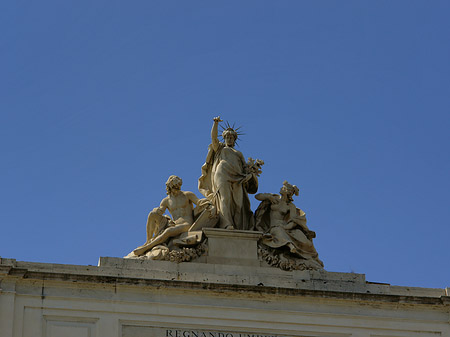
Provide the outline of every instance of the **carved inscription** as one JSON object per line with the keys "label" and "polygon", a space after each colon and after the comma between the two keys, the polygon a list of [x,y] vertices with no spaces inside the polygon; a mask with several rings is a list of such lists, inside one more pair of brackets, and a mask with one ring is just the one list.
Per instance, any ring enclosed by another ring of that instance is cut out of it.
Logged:
{"label": "carved inscription", "polygon": [[166,329],[166,333],[165,337],[280,337],[276,335],[255,334],[249,333],[226,332],[222,331],[213,331],[191,330],[169,329]]}
{"label": "carved inscription", "polygon": [[222,330],[205,330],[191,329],[169,328],[142,326],[122,325],[122,337],[284,337],[286,336],[251,332],[237,332]]}

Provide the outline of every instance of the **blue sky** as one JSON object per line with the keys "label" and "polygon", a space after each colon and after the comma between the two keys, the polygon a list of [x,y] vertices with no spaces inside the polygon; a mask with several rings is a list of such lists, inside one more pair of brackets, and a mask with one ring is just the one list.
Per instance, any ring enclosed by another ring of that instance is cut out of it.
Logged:
{"label": "blue sky", "polygon": [[[238,149],[246,156],[265,160],[258,191],[276,193],[285,179],[301,188],[295,204],[307,213],[309,228],[316,231],[315,245],[327,271],[364,273],[369,281],[401,285],[442,288],[450,286],[450,202],[450,26],[448,1],[55,1],[0,1],[0,256],[29,261],[96,265],[99,256],[123,256],[145,241],[146,214],[165,196],[164,182],[171,173],[183,177],[183,188],[199,195],[197,183],[209,144],[212,118],[217,115],[244,128]],[[258,205],[251,195],[253,210]]]}

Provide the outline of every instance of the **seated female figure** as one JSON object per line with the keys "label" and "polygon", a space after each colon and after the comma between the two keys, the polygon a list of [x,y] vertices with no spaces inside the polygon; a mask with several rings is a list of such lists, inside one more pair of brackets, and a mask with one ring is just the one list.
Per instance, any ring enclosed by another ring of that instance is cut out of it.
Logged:
{"label": "seated female figure", "polygon": [[260,193],[255,196],[256,199],[262,201],[256,212],[256,229],[265,233],[261,241],[262,244],[272,248],[280,248],[284,247],[288,248],[289,252],[296,257],[307,260],[306,264],[316,269],[323,269],[323,263],[319,260],[317,251],[315,249],[312,240],[315,236],[315,232],[309,230],[306,224],[306,217],[304,212],[296,207],[292,202],[294,193],[297,196],[299,191],[295,185],[291,185],[285,180],[279,194]]}

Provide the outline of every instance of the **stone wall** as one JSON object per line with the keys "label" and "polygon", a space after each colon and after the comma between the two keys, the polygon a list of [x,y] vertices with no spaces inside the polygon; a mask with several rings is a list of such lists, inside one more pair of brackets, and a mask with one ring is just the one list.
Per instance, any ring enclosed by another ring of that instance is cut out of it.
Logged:
{"label": "stone wall", "polygon": [[0,337],[210,337],[326,336],[391,337],[407,336],[412,337],[450,336],[450,304],[449,289],[433,289],[400,287],[366,282],[364,275],[349,273],[331,273],[323,271],[287,271],[256,266],[237,266],[208,263],[174,263],[163,261],[148,261],[113,258],[101,258],[98,266],[80,266],[22,262],[3,258],[0,265]]}

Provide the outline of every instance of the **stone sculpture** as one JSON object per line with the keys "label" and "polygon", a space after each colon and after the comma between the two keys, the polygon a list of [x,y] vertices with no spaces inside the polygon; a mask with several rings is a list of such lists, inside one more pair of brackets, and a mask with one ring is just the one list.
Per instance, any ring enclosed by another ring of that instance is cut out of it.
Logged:
{"label": "stone sculpture", "polygon": [[[182,234],[191,231],[198,230],[204,227],[213,227],[217,222],[217,217],[216,212],[208,199],[200,199],[192,192],[181,190],[182,180],[180,177],[173,175],[167,179],[166,185],[167,197],[162,200],[159,207],[153,209],[149,214],[147,222],[147,239],[145,244],[135,249],[128,257],[141,256],[159,245],[166,243],[169,239],[178,237]],[[195,235],[194,237],[185,237],[184,240],[179,240],[173,243],[183,246],[197,243]],[[160,247],[150,257],[160,257],[161,250],[166,251],[167,249]],[[163,214],[168,209],[173,218]],[[193,204],[197,205],[194,211]]]}
{"label": "stone sculpture", "polygon": [[254,197],[261,202],[255,213],[255,228],[266,234],[260,239],[260,244],[269,248],[269,252],[277,251],[272,258],[268,258],[269,262],[276,261],[282,264],[279,266],[284,269],[317,269],[323,268],[323,264],[319,257],[311,240],[317,235],[306,226],[306,216],[304,212],[296,207],[293,202],[293,195],[299,195],[299,190],[296,186],[284,181],[279,194],[261,193]]}
{"label": "stone sculpture", "polygon": [[[253,214],[250,208],[250,202],[248,197],[248,193],[255,194],[258,188],[257,168],[255,172],[255,162],[252,160],[247,164],[242,153],[234,148],[238,135],[237,131],[230,127],[227,128],[223,131],[222,136],[225,142],[223,143],[218,140],[218,125],[221,121],[220,117],[213,118],[213,125],[211,133],[212,142],[209,147],[205,164],[202,167],[202,174],[198,182],[199,190],[205,197],[209,199],[216,208],[219,215],[219,227],[228,229],[249,230],[253,230]],[[258,160],[256,165],[262,166],[262,162]]]}
{"label": "stone sculpture", "polygon": [[[218,141],[220,117],[214,117],[211,133],[212,141],[208,148],[208,153],[198,183],[199,191],[206,197],[200,200],[193,192],[181,191],[182,179],[176,176],[170,176],[166,183],[167,197],[162,200],[159,207],[153,209],[148,216],[147,225],[147,239],[145,244],[135,249],[125,258],[160,259],[181,262],[200,258],[209,250],[208,257],[211,261],[215,259],[233,261],[238,258],[244,263],[250,263],[247,255],[252,255],[257,263],[276,267],[286,270],[323,269],[323,263],[319,258],[312,241],[316,233],[309,230],[306,224],[305,213],[293,204],[293,196],[298,194],[298,188],[285,180],[279,194],[261,193],[254,197],[261,202],[254,215],[251,210],[248,194],[255,194],[258,189],[258,181],[264,161],[250,158],[246,162],[242,153],[234,148],[238,137],[238,131],[228,124],[222,132],[223,142]],[[224,251],[216,247],[232,247],[231,241],[241,242],[242,238],[253,240],[253,253],[239,254],[243,251],[238,245],[235,249],[238,253],[229,254],[225,257],[221,256]],[[221,240],[223,246],[212,243]],[[164,214],[167,209],[172,217]],[[219,226],[219,229],[205,229]],[[258,246],[258,257],[255,251]]]}

